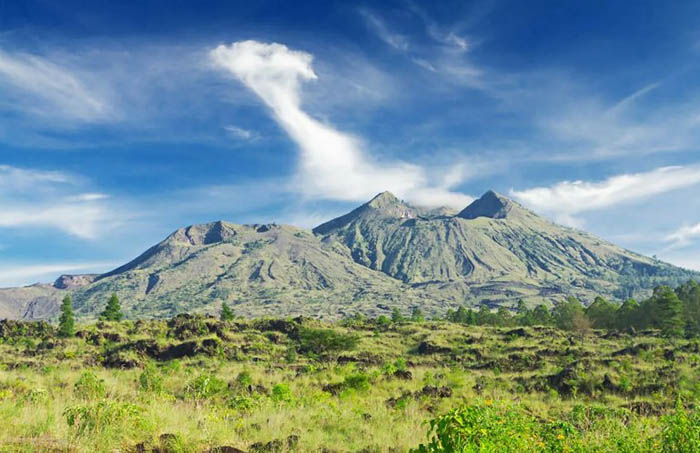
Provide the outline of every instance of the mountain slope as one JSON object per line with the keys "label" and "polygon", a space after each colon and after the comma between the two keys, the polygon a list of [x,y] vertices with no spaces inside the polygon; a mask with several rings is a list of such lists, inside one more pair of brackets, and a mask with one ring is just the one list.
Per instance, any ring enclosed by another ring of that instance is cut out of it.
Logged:
{"label": "mountain slope", "polygon": [[100,313],[112,292],[118,293],[127,316],[134,318],[167,317],[181,312],[218,313],[222,302],[230,304],[239,316],[266,316],[304,315],[332,319],[359,312],[371,315],[388,314],[394,306],[406,311],[418,305],[428,314],[437,314],[466,303],[513,306],[520,298],[530,303],[552,302],[573,295],[589,302],[597,295],[611,297],[644,296],[655,284],[676,284],[700,275],[628,251],[583,232],[555,225],[503,196],[490,191],[457,214],[445,208],[429,210],[408,205],[386,191],[348,214],[315,227],[313,232],[286,225],[237,225],[221,221],[181,228],[127,264],[100,276],[62,276],[53,284],[0,290],[0,318],[42,319],[56,317],[61,297],[71,292],[77,315],[92,319]]}
{"label": "mountain slope", "polygon": [[[92,315],[103,306],[107,293],[118,292],[131,316],[168,316],[185,311],[217,311],[221,302],[231,303],[239,315],[276,315],[315,311],[323,314],[330,309],[335,314],[344,305],[383,298],[385,293],[398,293],[402,284],[387,276],[362,266],[326,247],[310,232],[292,226],[268,225],[238,225],[221,222],[180,229],[133,261],[100,277],[91,285],[75,292],[75,305],[79,314]],[[333,306],[328,308],[328,299],[333,300]]]}
{"label": "mountain slope", "polygon": [[[392,201],[374,209],[371,202],[345,216],[326,223],[313,230],[325,243],[343,247],[356,262],[389,275],[415,287],[448,283],[455,287],[463,287],[472,300],[495,302],[512,301],[516,298],[549,297],[572,294],[587,300],[599,294],[611,297],[641,295],[650,287],[660,282],[675,283],[698,275],[628,251],[583,232],[553,224],[504,196],[489,191],[455,216],[423,216],[394,197],[382,194],[384,200]],[[630,287],[629,279],[636,279],[636,286]]]}

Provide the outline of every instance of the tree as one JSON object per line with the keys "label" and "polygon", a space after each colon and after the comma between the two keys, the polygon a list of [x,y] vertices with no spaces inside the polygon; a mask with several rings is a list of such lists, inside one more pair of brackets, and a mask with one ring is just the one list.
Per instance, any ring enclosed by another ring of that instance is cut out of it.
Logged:
{"label": "tree", "polygon": [[501,326],[508,326],[512,325],[513,318],[511,312],[505,307],[499,307],[496,313],[492,316],[494,325]]}
{"label": "tree", "polygon": [[575,311],[572,318],[571,323],[571,330],[578,334],[580,338],[580,342],[583,344],[584,339],[586,335],[590,333],[591,328],[591,324],[590,320],[586,316],[583,311]]}
{"label": "tree", "polygon": [[476,315],[476,325],[489,325],[493,323],[493,316],[490,309],[485,305],[481,305],[479,310]]}
{"label": "tree", "polygon": [[399,309],[395,307],[392,311],[391,319],[393,323],[401,322],[405,319],[404,318]]}
{"label": "tree", "polygon": [[533,325],[541,325],[545,326],[553,324],[553,319],[551,314],[548,308],[545,305],[541,304],[536,306],[532,313]]}
{"label": "tree", "polygon": [[425,318],[420,308],[415,306],[412,310],[411,317],[411,321],[416,322],[424,322]]}
{"label": "tree", "polygon": [[223,302],[220,314],[220,320],[223,321],[229,321],[234,320],[235,316],[233,312],[227,303]]}
{"label": "tree", "polygon": [[72,308],[72,301],[70,295],[66,295],[63,300],[60,309],[61,313],[59,321],[58,335],[62,337],[72,337],[74,334],[74,323],[75,325],[74,314]]}
{"label": "tree", "polygon": [[616,312],[615,316],[616,320],[615,324],[618,329],[623,329],[631,327],[639,327],[639,312],[640,304],[634,299],[628,298]]}
{"label": "tree", "polygon": [[696,337],[700,332],[700,284],[692,280],[677,288],[676,292],[683,305],[683,315],[686,325],[685,329],[687,334],[690,334]]}
{"label": "tree", "polygon": [[101,320],[110,321],[120,321],[123,319],[123,315],[119,299],[116,293],[113,293],[110,298],[103,312],[101,313],[100,318]]}
{"label": "tree", "polygon": [[569,297],[566,301],[558,303],[553,310],[553,315],[554,321],[557,327],[564,330],[574,330],[575,326],[574,322],[579,315],[584,315],[581,303],[575,297]]}
{"label": "tree", "polygon": [[610,329],[615,327],[616,321],[616,312],[617,310],[615,306],[602,297],[598,296],[590,306],[585,311],[585,313],[593,327],[599,329]]}
{"label": "tree", "polygon": [[662,331],[664,335],[673,337],[683,335],[684,322],[682,317],[683,311],[683,306],[681,301],[673,290],[667,286],[660,286],[655,289],[650,301],[655,308],[655,311],[657,316],[656,321],[657,325]]}

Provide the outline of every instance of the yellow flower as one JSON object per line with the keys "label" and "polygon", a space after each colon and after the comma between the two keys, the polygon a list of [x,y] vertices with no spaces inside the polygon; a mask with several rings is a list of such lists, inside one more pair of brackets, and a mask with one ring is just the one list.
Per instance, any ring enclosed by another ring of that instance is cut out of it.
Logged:
{"label": "yellow flower", "polygon": [[486,405],[491,406],[493,402],[493,401],[489,399],[485,401]]}
{"label": "yellow flower", "polygon": [[557,437],[557,439],[562,440],[566,437],[562,434],[558,434]]}

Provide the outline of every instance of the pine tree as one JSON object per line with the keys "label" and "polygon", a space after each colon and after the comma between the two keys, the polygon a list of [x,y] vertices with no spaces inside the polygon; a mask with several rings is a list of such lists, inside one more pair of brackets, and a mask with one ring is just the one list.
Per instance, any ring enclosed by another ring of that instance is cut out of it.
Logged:
{"label": "pine tree", "polygon": [[422,312],[422,311],[419,307],[415,307],[412,309],[411,320],[411,321],[416,322],[423,322],[425,321],[425,317]]}
{"label": "pine tree", "polygon": [[395,323],[404,321],[404,317],[401,313],[399,309],[395,307],[392,312],[391,320]]}
{"label": "pine tree", "polygon": [[223,321],[228,321],[232,320],[236,317],[235,316],[233,312],[229,306],[225,303],[223,303],[220,315],[220,320]]}
{"label": "pine tree", "polygon": [[100,319],[108,321],[118,321],[122,320],[123,316],[119,299],[116,293],[113,293],[110,298],[104,311],[100,314]]}
{"label": "pine tree", "polygon": [[679,336],[683,334],[684,321],[682,317],[683,307],[682,303],[674,291],[669,286],[660,286],[655,289],[651,300],[656,309],[658,325],[666,336]]}
{"label": "pine tree", "polygon": [[60,308],[61,312],[59,322],[58,335],[62,337],[72,337],[74,334],[75,325],[74,314],[72,308],[72,301],[70,295],[66,295],[63,300]]}

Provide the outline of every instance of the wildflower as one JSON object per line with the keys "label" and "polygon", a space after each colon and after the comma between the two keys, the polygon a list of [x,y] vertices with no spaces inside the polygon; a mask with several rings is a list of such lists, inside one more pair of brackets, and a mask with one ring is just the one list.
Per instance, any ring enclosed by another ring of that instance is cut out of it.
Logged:
{"label": "wildflower", "polygon": [[566,437],[564,435],[560,433],[560,434],[557,435],[557,439],[562,440]]}
{"label": "wildflower", "polygon": [[487,399],[485,402],[487,406],[491,406],[493,403],[494,402],[490,399]]}

